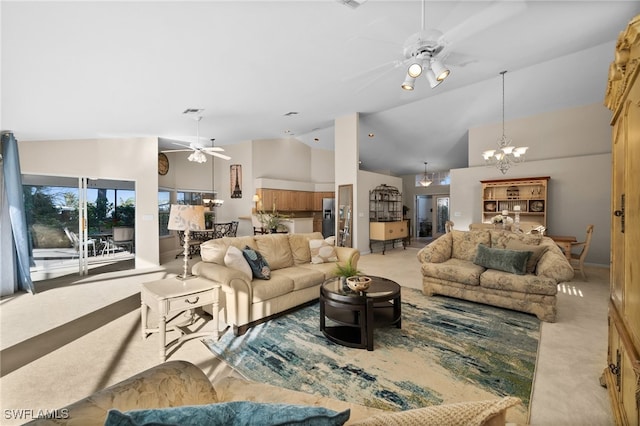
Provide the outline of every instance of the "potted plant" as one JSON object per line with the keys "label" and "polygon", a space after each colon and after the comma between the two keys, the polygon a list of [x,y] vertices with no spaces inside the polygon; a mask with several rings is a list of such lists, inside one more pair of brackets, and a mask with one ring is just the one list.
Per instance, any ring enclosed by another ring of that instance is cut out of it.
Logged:
{"label": "potted plant", "polygon": [[281,226],[282,225],[281,220],[289,217],[282,214],[277,211],[276,206],[274,201],[272,211],[271,213],[267,213],[263,210],[257,211],[257,215],[258,219],[266,230],[271,233],[276,233]]}
{"label": "potted plant", "polygon": [[352,263],[350,259],[343,265],[336,263],[336,267],[335,272],[336,276],[340,277],[340,281],[343,287],[344,288],[348,288],[346,282],[347,278],[361,274],[361,273]]}

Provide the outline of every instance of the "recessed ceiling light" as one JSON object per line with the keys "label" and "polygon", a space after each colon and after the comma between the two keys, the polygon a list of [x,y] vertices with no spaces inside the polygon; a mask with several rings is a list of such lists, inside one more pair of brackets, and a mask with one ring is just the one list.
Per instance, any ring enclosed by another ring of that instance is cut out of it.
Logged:
{"label": "recessed ceiling light", "polygon": [[204,109],[194,108],[188,108],[183,111],[183,114],[198,114],[198,115],[204,111]]}
{"label": "recessed ceiling light", "polygon": [[357,8],[367,1],[368,0],[336,0],[337,2],[350,7],[353,9]]}
{"label": "recessed ceiling light", "polygon": [[320,140],[320,139],[316,137],[315,139],[314,137],[314,141],[316,142],[319,142]]}
{"label": "recessed ceiling light", "polygon": [[370,133],[369,132],[368,137],[373,138],[375,136],[374,133]]}
{"label": "recessed ceiling light", "polygon": [[286,113],[285,112],[284,116],[290,116],[299,114],[299,113],[295,111],[291,111]]}

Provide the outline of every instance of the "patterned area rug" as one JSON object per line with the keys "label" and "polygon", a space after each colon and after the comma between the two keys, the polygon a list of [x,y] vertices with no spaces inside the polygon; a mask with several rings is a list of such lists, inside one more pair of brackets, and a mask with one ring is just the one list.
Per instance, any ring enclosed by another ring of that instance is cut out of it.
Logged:
{"label": "patterned area rug", "polygon": [[228,330],[217,343],[207,339],[202,340],[212,351],[251,380],[364,405],[395,411],[452,402],[491,399],[508,395],[521,398],[524,406],[510,409],[507,418],[510,422],[527,423],[540,331],[540,321],[532,315],[439,296],[427,298],[418,290],[402,288],[402,329],[387,327],[374,330],[374,351],[348,348],[329,341],[319,330],[319,303],[250,329],[244,336],[236,337]]}

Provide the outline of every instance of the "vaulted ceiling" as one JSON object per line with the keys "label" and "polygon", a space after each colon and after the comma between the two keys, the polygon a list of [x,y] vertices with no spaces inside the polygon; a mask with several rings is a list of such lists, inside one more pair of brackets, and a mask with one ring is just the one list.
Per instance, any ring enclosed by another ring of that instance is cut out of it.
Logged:
{"label": "vaulted ceiling", "polygon": [[448,43],[442,55],[452,74],[433,90],[424,77],[419,77],[412,92],[401,90],[407,63],[401,63],[405,39],[422,28],[422,2],[369,0],[354,8],[334,0],[310,1],[260,1],[21,2],[1,1],[2,27],[2,129],[12,129],[19,140],[36,140],[147,136],[160,137],[167,148],[172,140],[192,141],[196,131],[196,122],[181,113],[188,108],[204,108],[199,132],[220,147],[248,140],[293,137],[317,148],[333,149],[333,119],[358,111],[361,115],[360,154],[363,169],[388,172],[395,175],[420,173],[428,160],[430,172],[467,166],[467,129],[502,120],[500,71],[508,70],[505,79],[506,120],[601,101],[617,35],[640,10],[639,1],[425,1],[424,27],[441,29]]}

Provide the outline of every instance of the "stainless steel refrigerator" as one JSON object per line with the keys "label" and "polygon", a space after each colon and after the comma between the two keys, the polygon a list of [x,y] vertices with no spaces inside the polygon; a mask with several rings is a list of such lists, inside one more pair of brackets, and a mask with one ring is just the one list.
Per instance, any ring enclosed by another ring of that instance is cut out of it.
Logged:
{"label": "stainless steel refrigerator", "polygon": [[324,238],[335,235],[335,198],[323,198],[322,205],[322,233]]}

